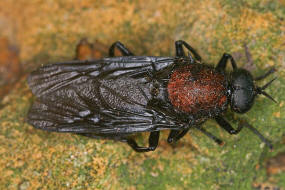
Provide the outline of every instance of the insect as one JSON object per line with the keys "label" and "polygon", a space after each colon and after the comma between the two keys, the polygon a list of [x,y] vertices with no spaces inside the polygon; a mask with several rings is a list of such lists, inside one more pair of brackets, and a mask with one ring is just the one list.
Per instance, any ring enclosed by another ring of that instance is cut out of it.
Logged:
{"label": "insect", "polygon": [[[254,81],[263,79],[275,71],[275,69],[270,70],[261,76],[254,78],[249,71],[238,67],[230,54],[224,54],[215,68],[202,63],[200,55],[185,41],[180,40],[175,42],[176,57],[136,56],[120,42],[116,42],[110,47],[109,52],[110,57],[96,60],[84,61],[74,61],[62,63],[57,63],[44,66],[31,73],[28,78],[28,83],[33,93],[37,98],[29,110],[27,121],[36,128],[54,132],[65,132],[78,134],[93,138],[107,138],[125,142],[138,152],[154,151],[158,146],[160,131],[169,129],[170,131],[167,141],[171,143],[179,140],[191,129],[198,129],[217,143],[222,144],[222,140],[205,130],[201,125],[208,119],[213,119],[226,131],[231,134],[238,134],[245,125],[259,136],[267,145],[272,146],[268,140],[247,123],[238,125],[237,129],[233,128],[230,123],[223,118],[229,104],[233,112],[244,113],[251,109],[257,95],[262,94],[274,101],[274,99],[264,91],[273,81],[274,79],[262,87],[255,86]],[[139,146],[131,134],[150,131],[149,140],[149,146],[145,147]],[[225,68],[229,60],[233,69],[231,73],[226,73]],[[115,48],[119,50],[123,56],[114,57]],[[189,51],[187,56],[184,51],[185,47]]]}

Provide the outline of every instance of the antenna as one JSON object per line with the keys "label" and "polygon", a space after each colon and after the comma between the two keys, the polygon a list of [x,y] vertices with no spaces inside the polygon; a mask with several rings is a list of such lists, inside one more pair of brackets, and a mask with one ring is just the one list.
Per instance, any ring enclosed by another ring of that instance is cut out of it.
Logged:
{"label": "antenna", "polygon": [[261,87],[257,87],[255,91],[256,91],[256,94],[261,94],[265,96],[274,102],[276,103],[278,102],[274,100],[269,94],[264,91],[270,84],[271,86],[271,83],[275,80],[277,79],[275,78],[273,79],[263,86]]}

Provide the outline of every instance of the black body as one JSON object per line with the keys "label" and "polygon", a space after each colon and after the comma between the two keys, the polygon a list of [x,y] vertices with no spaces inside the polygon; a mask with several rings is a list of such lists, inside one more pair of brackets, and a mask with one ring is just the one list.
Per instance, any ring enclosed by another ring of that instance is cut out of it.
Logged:
{"label": "black body", "polygon": [[[28,81],[33,93],[38,97],[38,101],[34,103],[28,117],[30,123],[36,127],[46,130],[60,132],[65,132],[88,133],[121,135],[139,132],[158,130],[174,128],[183,130],[184,124],[169,108],[167,97],[167,90],[164,85],[162,80],[155,79],[155,75],[162,71],[169,69],[174,65],[174,58],[164,57],[141,57],[135,56],[133,57],[121,57],[107,58],[94,61],[63,63],[59,63],[45,66],[32,73],[28,79]],[[166,72],[166,79],[169,72]]]}
{"label": "black body", "polygon": [[[114,43],[110,49],[110,57],[92,61],[75,61],[64,63],[58,63],[44,66],[31,73],[28,79],[28,83],[37,99],[32,106],[28,115],[28,123],[39,129],[50,131],[75,133],[94,138],[109,138],[126,142],[135,150],[139,152],[151,151],[157,147],[159,138],[159,131],[166,129],[171,129],[167,142],[176,141],[183,137],[191,127],[199,130],[221,145],[222,141],[203,129],[200,125],[209,118],[214,118],[220,126],[230,133],[237,134],[244,125],[240,125],[236,131],[231,126],[222,116],[225,108],[214,114],[200,116],[177,112],[168,99],[167,86],[170,75],[174,68],[182,64],[200,64],[201,58],[192,47],[183,41],[176,41],[176,57],[161,57],[135,56],[119,42]],[[252,77],[248,71],[237,68],[233,59],[228,53],[224,55],[215,70],[224,74],[227,61],[230,58],[234,71],[229,75],[228,97],[233,110],[242,114],[249,110],[253,104],[255,94],[266,94],[263,90],[267,87],[255,87]],[[140,147],[130,135],[139,132],[150,132],[149,147]],[[120,57],[114,57],[114,48],[118,48],[124,56]],[[183,45],[194,55],[185,56]],[[261,136],[261,139],[271,146],[265,138]],[[258,78],[265,78],[268,74]]]}

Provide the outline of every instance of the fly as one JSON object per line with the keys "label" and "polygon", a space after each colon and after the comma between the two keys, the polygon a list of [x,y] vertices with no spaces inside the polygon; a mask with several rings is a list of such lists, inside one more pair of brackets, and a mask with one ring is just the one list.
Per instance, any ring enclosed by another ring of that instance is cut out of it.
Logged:
{"label": "fly", "polygon": [[[274,80],[272,80],[262,87],[258,87],[254,82],[263,79],[275,71],[273,68],[261,76],[254,78],[249,71],[238,67],[230,54],[224,54],[215,68],[202,63],[201,57],[187,42],[179,40],[175,42],[176,52],[176,57],[136,56],[121,43],[116,41],[110,48],[108,53],[111,57],[88,61],[76,61],[46,65],[31,73],[28,78],[28,84],[37,99],[30,108],[27,119],[28,123],[36,128],[53,132],[65,132],[78,134],[93,138],[107,138],[125,142],[138,152],[154,151],[157,147],[161,130],[170,130],[167,142],[173,143],[185,136],[190,129],[197,129],[219,144],[224,144],[222,140],[205,130],[202,125],[207,119],[213,119],[226,131],[230,134],[238,134],[244,126],[248,128],[272,149],[271,143],[254,128],[247,123],[241,122],[235,130],[223,116],[229,105],[235,113],[245,113],[250,110],[256,97],[261,94],[274,101],[276,101],[264,91]],[[137,144],[131,134],[150,131],[149,146],[143,148]],[[225,70],[228,61],[230,61],[233,71],[227,74]],[[119,50],[123,56],[114,58],[115,47]],[[183,46],[189,51],[188,55],[185,54]]]}

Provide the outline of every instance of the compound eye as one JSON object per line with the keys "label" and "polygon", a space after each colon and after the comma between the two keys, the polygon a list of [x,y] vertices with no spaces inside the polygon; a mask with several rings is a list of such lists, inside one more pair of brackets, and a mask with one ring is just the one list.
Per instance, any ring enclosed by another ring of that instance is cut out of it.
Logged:
{"label": "compound eye", "polygon": [[253,90],[249,89],[235,89],[233,93],[231,99],[231,108],[236,112],[240,113],[244,113],[248,111],[252,106],[254,102],[254,98],[255,96],[253,92]]}

